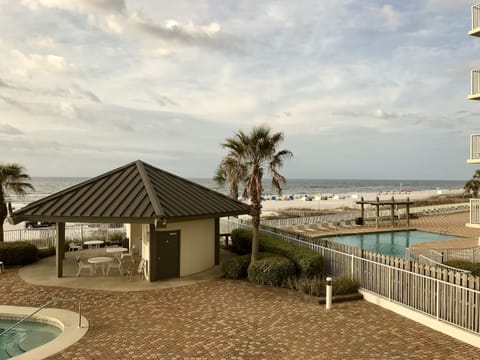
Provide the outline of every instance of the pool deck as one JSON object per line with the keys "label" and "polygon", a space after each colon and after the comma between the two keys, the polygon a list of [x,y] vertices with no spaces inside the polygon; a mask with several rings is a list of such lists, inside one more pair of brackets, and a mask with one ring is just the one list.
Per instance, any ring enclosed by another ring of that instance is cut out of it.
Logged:
{"label": "pool deck", "polygon": [[479,349],[459,341],[363,300],[334,304],[331,310],[326,310],[324,306],[304,301],[289,291],[280,291],[242,281],[214,280],[178,287],[130,292],[53,287],[28,284],[19,277],[15,269],[10,269],[0,275],[0,289],[3,304],[22,306],[38,306],[54,297],[80,297],[82,301],[82,312],[90,323],[90,328],[85,336],[77,343],[48,359],[284,359],[471,359],[478,357]]}
{"label": "pool deck", "polygon": [[[324,306],[303,300],[291,291],[260,286],[241,281],[216,279],[214,272],[200,281],[182,286],[127,290],[108,286],[108,282],[103,284],[104,289],[68,287],[61,284],[40,285],[24,281],[26,266],[19,273],[18,269],[8,269],[0,275],[0,291],[3,305],[38,306],[55,297],[79,297],[82,302],[82,313],[90,321],[90,329],[80,341],[48,359],[246,359],[478,359],[479,349],[363,300],[334,304],[331,310],[326,310]],[[454,234],[459,236],[469,232],[473,240],[476,230],[461,229],[460,224],[466,222],[466,214],[445,215],[416,220],[415,228],[423,230],[441,232],[440,227],[444,223]],[[86,275],[84,281],[100,281],[99,277]],[[64,304],[62,308],[75,310],[74,305]]]}
{"label": "pool deck", "polygon": [[468,222],[469,216],[468,212],[437,215],[423,216],[416,219],[411,219],[409,227],[405,226],[384,226],[377,229],[372,227],[343,228],[339,227],[336,231],[309,232],[304,234],[314,237],[317,236],[325,237],[324,236],[374,232],[382,232],[396,230],[418,230],[431,232],[449,235],[465,238],[456,240],[446,240],[418,243],[411,246],[413,247],[436,248],[469,248],[479,246],[480,229],[468,228],[464,225]]}

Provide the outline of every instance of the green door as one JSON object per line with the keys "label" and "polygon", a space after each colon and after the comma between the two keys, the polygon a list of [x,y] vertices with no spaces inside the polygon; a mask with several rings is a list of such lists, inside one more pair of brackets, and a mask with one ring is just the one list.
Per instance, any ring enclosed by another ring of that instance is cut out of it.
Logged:
{"label": "green door", "polygon": [[156,232],[155,255],[156,279],[162,279],[176,277],[180,277],[180,231],[167,231],[163,232]]}

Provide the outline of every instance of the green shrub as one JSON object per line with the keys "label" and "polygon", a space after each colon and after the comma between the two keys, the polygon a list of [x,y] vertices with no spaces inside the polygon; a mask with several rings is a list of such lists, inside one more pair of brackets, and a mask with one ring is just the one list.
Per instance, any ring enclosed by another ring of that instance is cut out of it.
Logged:
{"label": "green shrub", "polygon": [[18,241],[16,242],[0,242],[0,260],[4,262],[5,266],[24,265],[32,263],[36,261],[37,257],[37,248],[33,245],[29,243],[25,242]]}
{"label": "green shrub", "polygon": [[462,260],[450,260],[443,263],[446,265],[460,269],[471,271],[471,274],[475,276],[480,276],[480,263],[473,263],[468,261]]}
{"label": "green shrub", "polygon": [[311,278],[321,276],[323,272],[323,257],[319,254],[309,249],[300,247],[286,243],[279,239],[270,236],[260,235],[260,250],[281,255],[288,258],[294,262],[296,267],[297,273],[299,277],[306,277]]}
{"label": "green shrub", "polygon": [[[292,278],[288,279],[287,284],[290,289],[296,290],[309,295],[316,296],[325,296],[326,290],[326,280],[319,277],[315,277],[311,278]],[[341,277],[333,280],[332,285],[332,289],[333,295],[341,295],[350,294],[354,293],[358,291],[359,286],[358,282],[354,280],[347,277]]]}
{"label": "green shrub", "polygon": [[234,251],[240,255],[251,253],[252,234],[251,230],[245,229],[236,229],[231,232],[232,243]]}
{"label": "green shrub", "polygon": [[332,286],[333,295],[342,295],[355,293],[358,291],[359,285],[358,281],[355,280],[348,277],[341,277],[333,279]]}
{"label": "green shrub", "polygon": [[249,254],[240,256],[229,259],[222,264],[222,271],[225,277],[232,279],[239,279],[247,277],[247,270],[250,263],[251,255]]}
{"label": "green shrub", "polygon": [[54,247],[50,247],[48,248],[38,249],[37,251],[37,255],[40,259],[55,255],[56,253],[56,251]]}
{"label": "green shrub", "polygon": [[248,280],[258,284],[280,286],[286,283],[287,279],[295,275],[295,264],[289,259],[279,255],[265,258],[256,261],[248,266]]}
{"label": "green shrub", "polygon": [[[286,243],[281,240],[271,236],[260,234],[259,237],[259,245],[260,251],[277,254],[288,258],[294,262],[297,274],[301,277],[307,277],[311,278],[315,277],[322,276],[323,272],[323,257],[319,254],[309,249],[300,247]],[[252,231],[247,229],[236,229],[231,232],[234,249],[237,253],[242,255],[251,252],[251,245]]]}
{"label": "green shrub", "polygon": [[[248,268],[250,264],[251,258],[251,254],[247,254],[229,259],[222,264],[222,272],[226,278],[234,279],[238,279],[247,278],[248,272]],[[258,253],[258,260],[262,259],[267,257],[276,256],[275,254],[265,253]]]}

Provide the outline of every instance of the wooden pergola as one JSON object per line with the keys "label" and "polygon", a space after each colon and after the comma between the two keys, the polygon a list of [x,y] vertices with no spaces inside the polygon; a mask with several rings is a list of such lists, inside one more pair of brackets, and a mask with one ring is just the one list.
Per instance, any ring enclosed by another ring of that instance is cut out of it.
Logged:
{"label": "wooden pergola", "polygon": [[361,197],[361,200],[355,203],[361,205],[361,218],[363,223],[364,217],[364,205],[374,205],[376,208],[376,217],[375,215],[376,223],[376,228],[380,227],[379,226],[380,212],[380,206],[390,206],[391,210],[391,224],[393,228],[395,225],[395,207],[398,207],[398,205],[404,205],[406,208],[406,216],[407,226],[409,226],[410,214],[409,215],[410,205],[414,203],[408,198],[405,200],[395,200],[393,196],[388,200],[380,200],[378,195],[375,200],[364,200],[364,197]]}

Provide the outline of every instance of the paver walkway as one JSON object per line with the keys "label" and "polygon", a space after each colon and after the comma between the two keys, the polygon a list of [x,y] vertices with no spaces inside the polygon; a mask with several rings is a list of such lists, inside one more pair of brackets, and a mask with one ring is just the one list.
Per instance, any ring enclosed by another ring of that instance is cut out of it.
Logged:
{"label": "paver walkway", "polygon": [[38,306],[54,297],[79,296],[82,300],[83,312],[90,322],[91,328],[82,340],[51,358],[58,359],[266,359],[474,359],[479,357],[480,350],[423,326],[365,301],[359,301],[337,304],[329,311],[320,305],[304,302],[287,291],[275,291],[241,281],[217,280],[174,288],[132,292],[115,292],[30,285],[21,280],[16,270],[11,269],[0,275],[1,302],[6,305]]}

